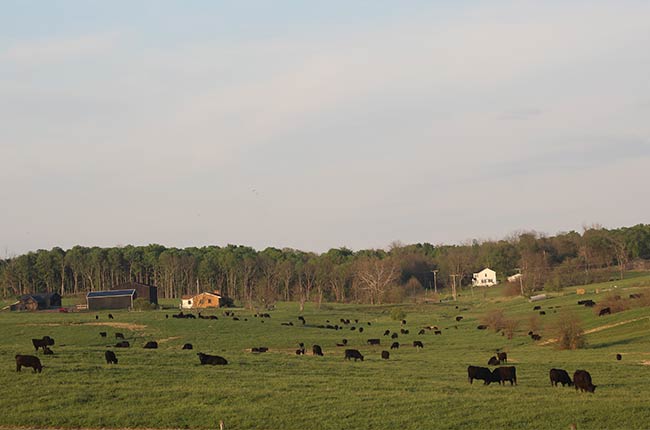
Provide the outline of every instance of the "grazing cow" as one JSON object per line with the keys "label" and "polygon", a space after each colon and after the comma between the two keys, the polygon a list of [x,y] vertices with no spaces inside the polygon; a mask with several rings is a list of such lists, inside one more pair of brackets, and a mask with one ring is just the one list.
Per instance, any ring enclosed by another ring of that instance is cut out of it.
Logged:
{"label": "grazing cow", "polygon": [[425,329],[421,329],[418,333],[418,335],[424,335],[425,333]]}
{"label": "grazing cow", "polygon": [[592,380],[590,375],[587,371],[583,370],[576,370],[573,377],[573,383],[577,392],[578,388],[582,391],[586,391],[591,393],[595,393],[596,386],[592,384]]}
{"label": "grazing cow", "polygon": [[600,310],[598,315],[601,316],[607,315],[611,314],[611,310],[610,307],[606,307]]}
{"label": "grazing cow", "polygon": [[268,351],[268,347],[253,347],[252,349],[251,347],[251,352],[254,353],[264,353]]}
{"label": "grazing cow", "polygon": [[424,347],[422,342],[417,340],[415,341],[413,341],[413,347],[419,348],[423,348]]}
{"label": "grazing cow", "polygon": [[563,386],[567,385],[572,387],[573,383],[566,370],[554,368],[550,370],[549,375],[552,386],[557,386],[559,382]]}
{"label": "grazing cow", "polygon": [[541,306],[537,305],[538,306],[534,306],[533,310],[536,311],[541,310]]}
{"label": "grazing cow", "polygon": [[54,355],[54,353],[49,347],[45,346],[44,345],[43,350],[44,355]]}
{"label": "grazing cow", "polygon": [[383,336],[387,336],[390,335],[390,330],[385,330],[384,334],[383,335]]}
{"label": "grazing cow", "polygon": [[313,355],[319,356],[323,356],[325,354],[323,354],[321,346],[315,344],[314,346],[313,344],[312,351]]}
{"label": "grazing cow", "polygon": [[191,350],[193,349],[193,345],[191,343],[187,343],[183,345],[182,350]]}
{"label": "grazing cow", "polygon": [[435,330],[434,333],[434,335],[441,335],[442,333],[442,331],[440,330]]}
{"label": "grazing cow", "polygon": [[342,342],[341,343],[337,343],[336,346],[342,347],[347,345],[348,341],[347,339],[342,339]]}
{"label": "grazing cow", "polygon": [[463,318],[463,316],[458,316],[455,318],[456,322],[460,322]]}
{"label": "grazing cow", "polygon": [[165,318],[168,319],[169,317],[168,313],[167,315],[166,313]]}
{"label": "grazing cow", "polygon": [[396,333],[392,333],[391,338],[392,339],[396,339],[398,338],[398,334]]}
{"label": "grazing cow", "polygon": [[351,332],[352,331],[355,331],[357,329],[355,328],[357,327],[354,326],[350,327]]}
{"label": "grazing cow", "polygon": [[304,326],[306,323],[306,321],[304,317],[303,316],[299,316],[298,319],[299,320],[301,321]]}
{"label": "grazing cow", "polygon": [[407,323],[407,321],[406,320],[402,320],[401,323],[402,325],[406,325]]}
{"label": "grazing cow", "polygon": [[21,372],[21,367],[31,367],[35,373],[41,373],[43,367],[38,357],[30,355],[21,355],[19,354],[15,356],[16,364],[16,368],[17,372]]}
{"label": "grazing cow", "polygon": [[305,350],[304,348],[300,348],[295,351],[296,356],[297,355],[303,355],[305,354]]}
{"label": "grazing cow", "polygon": [[644,295],[641,293],[636,293],[634,294],[630,294],[629,297],[631,299],[639,299]]}
{"label": "grazing cow", "polygon": [[578,301],[578,305],[583,305],[586,307],[592,307],[596,305],[596,303],[592,300],[588,299],[586,300],[582,300]]}
{"label": "grazing cow", "polygon": [[97,315],[95,315],[95,319],[98,320],[99,318],[99,316]]}
{"label": "grazing cow", "polygon": [[620,354],[616,354],[616,360],[620,360],[619,361],[622,359],[622,355]]}
{"label": "grazing cow", "polygon": [[398,343],[400,342],[393,342],[391,345],[390,349],[399,349],[400,344]]}
{"label": "grazing cow", "polygon": [[365,330],[364,329],[363,327],[359,327],[358,329],[359,333],[361,333]]}
{"label": "grazing cow", "polygon": [[488,368],[469,365],[467,371],[468,369],[468,379],[471,385],[474,379],[484,380],[484,385],[489,385],[492,381],[492,372]]}
{"label": "grazing cow", "polygon": [[120,348],[126,348],[130,347],[130,345],[128,341],[123,341],[116,343],[115,347]]}
{"label": "grazing cow", "polygon": [[113,351],[107,350],[105,353],[105,359],[107,364],[118,364],[118,360],[114,352]]}
{"label": "grazing cow", "polygon": [[479,330],[483,330],[487,329],[487,325],[478,325],[477,328]]}
{"label": "grazing cow", "polygon": [[499,362],[503,363],[507,363],[507,353],[505,352],[497,352],[497,357],[499,361]]}
{"label": "grazing cow", "polygon": [[380,339],[368,339],[367,341],[368,345],[380,345]]}
{"label": "grazing cow", "polygon": [[390,353],[389,352],[384,350],[384,351],[381,352],[381,358],[387,360],[389,359],[390,355]]}
{"label": "grazing cow", "polygon": [[122,333],[116,332],[115,334],[115,338],[118,339],[124,339],[124,335]]}
{"label": "grazing cow", "polygon": [[197,354],[200,360],[200,364],[203,365],[227,365],[228,363],[226,359],[222,357],[213,355],[210,355],[199,352]]}
{"label": "grazing cow", "polygon": [[494,366],[499,365],[500,363],[499,359],[495,356],[492,356],[488,361],[487,365]]}
{"label": "grazing cow", "polygon": [[148,341],[144,346],[145,349],[157,349],[158,347],[158,343],[155,341]]}
{"label": "grazing cow", "polygon": [[542,315],[546,315],[546,312],[544,311],[539,311],[539,314]]}
{"label": "grazing cow", "polygon": [[108,316],[109,319],[114,319],[113,315],[109,313]]}
{"label": "grazing cow", "polygon": [[196,316],[192,314],[188,314],[184,317],[187,319],[196,319]]}
{"label": "grazing cow", "polygon": [[366,323],[368,324],[366,325],[371,326],[371,322],[370,321]]}
{"label": "grazing cow", "polygon": [[100,334],[99,332],[100,336],[105,338],[106,336],[107,338],[107,332],[100,332]]}
{"label": "grazing cow", "polygon": [[54,340],[48,336],[45,336],[41,339],[32,339],[32,343],[35,348],[36,351],[38,351],[38,348],[43,348],[43,350],[48,346],[54,345]]}
{"label": "grazing cow", "polygon": [[358,350],[354,349],[346,349],[345,352],[345,359],[348,360],[353,358],[355,362],[358,360],[364,361],[364,357]]}
{"label": "grazing cow", "polygon": [[517,385],[516,370],[515,366],[508,366],[504,367],[498,367],[492,372],[493,376],[492,382],[499,382],[500,385],[508,381],[513,385]]}
{"label": "grazing cow", "polygon": [[541,340],[541,335],[536,334],[532,334],[531,336],[532,340],[537,341]]}

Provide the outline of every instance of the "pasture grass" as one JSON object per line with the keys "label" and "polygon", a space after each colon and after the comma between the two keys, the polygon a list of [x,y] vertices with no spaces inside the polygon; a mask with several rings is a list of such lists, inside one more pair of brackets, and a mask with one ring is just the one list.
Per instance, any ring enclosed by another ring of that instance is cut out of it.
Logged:
{"label": "pasture grass", "polygon": [[[625,297],[632,292],[650,293],[650,276],[637,276],[624,281],[588,286],[586,296],[576,296],[574,287],[550,295],[548,300],[532,303],[520,297],[501,297],[498,287],[490,289],[485,299],[481,292],[464,292],[458,303],[371,306],[327,304],[320,309],[309,303],[303,313],[308,324],[301,326],[297,303],[280,303],[270,319],[255,318],[249,310],[235,309],[240,321],[224,317],[221,311],[203,313],[218,315],[218,320],[182,320],[170,318],[174,310],[138,312],[110,311],[116,319],[107,320],[108,311],[76,313],[0,313],[0,387],[0,426],[87,428],[217,428],[221,419],[228,429],[356,429],[495,428],[566,429],[574,422],[578,429],[641,429],[650,427],[650,386],[650,308],[635,308],[599,318],[594,310],[576,305],[580,298],[604,299],[610,288]],[[508,352],[510,364],[517,367],[518,386],[468,384],[467,365],[484,366],[498,347]],[[568,310],[578,315],[587,331],[588,348],[565,352],[543,342],[554,336],[553,327],[558,315]],[[30,339],[50,335],[56,340],[54,357],[37,354],[45,366],[41,374],[15,371],[14,354],[34,354]],[[551,367],[565,368],[571,375],[577,369],[589,370],[597,387],[595,394],[577,392],[572,388],[551,388],[547,373]],[[507,317],[522,320],[512,340],[490,330],[476,330],[482,316],[491,309],[502,309]],[[389,318],[394,308],[404,309],[410,335],[399,335],[400,350],[390,350],[391,360],[380,360],[380,351],[388,350],[392,340],[382,335],[384,330],[399,331],[400,323]],[[541,342],[535,343],[526,335],[533,306],[539,304],[548,314],[539,317]],[[363,363],[343,360],[343,349],[334,345],[345,338],[366,357]],[[340,324],[339,318],[359,319],[364,331],[318,329],[320,324]],[[200,366],[196,352],[222,355],[230,361],[228,366]],[[133,347],[127,349],[113,348],[115,332],[122,332]],[[118,366],[105,365],[104,352],[109,346],[119,357]],[[417,334],[421,326],[438,325],[443,335]],[[160,342],[159,350],[145,350],[141,346],[150,339]],[[255,346],[268,346],[271,351],[256,356],[248,351]],[[312,344],[322,345],[325,357],[311,356]],[[306,343],[307,356],[294,355],[299,342]],[[381,346],[367,346],[367,338],[381,338]],[[413,339],[424,341],[424,350],[412,348]],[[195,350],[180,350],[185,342],[193,343]],[[107,331],[110,338],[100,338],[99,331]],[[615,361],[615,353],[622,353],[623,361]],[[126,326],[96,325],[118,323]],[[293,326],[280,325],[291,320]],[[465,317],[456,323],[456,315]]]}

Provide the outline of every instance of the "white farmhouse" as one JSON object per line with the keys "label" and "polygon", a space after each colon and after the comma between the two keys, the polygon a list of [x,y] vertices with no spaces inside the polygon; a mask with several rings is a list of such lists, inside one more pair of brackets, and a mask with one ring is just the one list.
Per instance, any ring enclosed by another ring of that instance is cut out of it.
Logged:
{"label": "white farmhouse", "polygon": [[473,274],[472,283],[473,286],[483,286],[487,287],[492,286],[497,284],[496,272],[488,268],[486,268],[481,271]]}

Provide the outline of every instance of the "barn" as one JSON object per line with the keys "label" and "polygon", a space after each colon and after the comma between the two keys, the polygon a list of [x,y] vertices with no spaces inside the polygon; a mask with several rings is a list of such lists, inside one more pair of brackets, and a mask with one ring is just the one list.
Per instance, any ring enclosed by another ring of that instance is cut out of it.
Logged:
{"label": "barn", "polygon": [[220,307],[222,298],[219,292],[215,291],[216,292],[208,292],[200,293],[196,295],[192,296],[182,296],[181,301],[181,309],[195,309],[216,308]]}
{"label": "barn", "polygon": [[120,290],[127,290],[134,289],[136,292],[136,298],[143,298],[148,299],[149,303],[158,304],[158,292],[156,286],[134,282],[127,282],[129,283],[118,284],[110,289],[115,291]]}
{"label": "barn", "polygon": [[48,309],[53,308],[59,308],[62,304],[61,295],[55,292],[54,293],[36,294],[29,294],[20,296],[18,301],[10,305],[10,310],[15,311],[22,311],[26,310],[31,311]]}
{"label": "barn", "polygon": [[133,307],[133,300],[137,297],[137,293],[135,289],[126,289],[124,290],[116,290],[102,291],[88,292],[86,296],[88,310],[111,309],[125,309]]}

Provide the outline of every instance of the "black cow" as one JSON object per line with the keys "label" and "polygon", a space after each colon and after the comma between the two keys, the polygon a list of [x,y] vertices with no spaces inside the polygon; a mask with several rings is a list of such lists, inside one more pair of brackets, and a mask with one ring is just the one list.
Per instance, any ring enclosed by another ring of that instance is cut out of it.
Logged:
{"label": "black cow", "polygon": [[305,350],[304,348],[300,348],[295,351],[296,356],[297,355],[303,355],[305,354]]}
{"label": "black cow", "polygon": [[586,391],[591,393],[595,393],[596,386],[592,384],[592,380],[590,375],[587,371],[583,370],[576,370],[573,377],[573,383],[577,392],[578,388],[582,391]]}
{"label": "black cow", "polygon": [[544,311],[539,311],[539,314],[542,315],[546,315],[546,312]]}
{"label": "black cow", "polygon": [[536,311],[541,310],[541,306],[537,305],[538,306],[534,306],[533,310]]}
{"label": "black cow", "polygon": [[109,313],[108,316],[109,319],[114,319],[113,315]]}
{"label": "black cow", "polygon": [[488,361],[487,365],[494,366],[499,365],[500,363],[499,359],[495,356],[492,356]]}
{"label": "black cow", "polygon": [[498,360],[502,363],[507,363],[507,353],[505,352],[497,352],[497,356]]}
{"label": "black cow", "polygon": [[592,300],[588,299],[586,300],[581,300],[577,302],[579,306],[580,305],[584,305],[586,307],[591,307],[595,306],[596,303]]}
{"label": "black cow", "polygon": [[389,359],[390,355],[390,353],[389,352],[384,350],[384,351],[381,352],[381,358],[387,360]]}
{"label": "black cow", "polygon": [[552,386],[557,386],[559,382],[563,386],[567,385],[572,387],[573,383],[569,376],[568,372],[562,369],[556,369],[554,368],[550,370],[549,375]]}
{"label": "black cow", "polygon": [[398,338],[398,334],[397,333],[393,333],[391,336],[391,339],[396,339]]}
{"label": "black cow", "polygon": [[387,336],[390,335],[390,330],[385,330],[384,334],[383,335],[383,336]]}
{"label": "black cow", "polygon": [[532,339],[532,340],[537,341],[541,340],[541,335],[535,334],[534,333],[530,335]]}
{"label": "black cow", "polygon": [[99,318],[99,316],[97,315],[95,315],[95,319],[98,320]]}
{"label": "black cow", "polygon": [[213,355],[210,355],[199,352],[197,354],[200,360],[200,364],[203,365],[227,365],[228,363],[226,359],[222,357]]}
{"label": "black cow", "polygon": [[115,347],[120,348],[126,348],[130,347],[130,345],[128,341],[121,341],[116,344]]}
{"label": "black cow", "polygon": [[254,353],[264,353],[268,351],[268,347],[253,347],[252,349],[251,347],[251,352]]}
{"label": "black cow", "polygon": [[21,372],[21,367],[31,367],[35,373],[41,373],[43,367],[38,357],[30,355],[21,355],[19,354],[15,356],[16,364],[16,368],[17,372]]}
{"label": "black cow", "polygon": [[193,349],[193,345],[191,343],[187,343],[183,345],[182,350],[191,350]]}
{"label": "black cow", "polygon": [[418,335],[424,335],[425,333],[425,329],[421,329],[418,333]]}
{"label": "black cow", "polygon": [[483,330],[487,329],[487,325],[479,325],[478,324],[477,329],[482,330]]}
{"label": "black cow", "polygon": [[144,346],[145,349],[157,349],[158,347],[158,343],[155,341],[148,341]]}
{"label": "black cow", "polygon": [[415,341],[413,341],[413,347],[419,348],[423,348],[424,347],[422,342],[417,340]]}
{"label": "black cow", "polygon": [[488,368],[469,365],[467,371],[468,369],[468,379],[471,385],[474,379],[484,380],[484,385],[489,385],[492,381],[492,372]]}
{"label": "black cow", "polygon": [[358,329],[359,333],[361,333],[365,330],[364,329],[363,327],[359,327]]}
{"label": "black cow", "polygon": [[368,339],[367,341],[368,345],[380,345],[380,339]]}
{"label": "black cow", "polygon": [[442,333],[442,331],[440,330],[435,330],[434,333],[434,335],[441,335]]}
{"label": "black cow", "polygon": [[54,339],[48,336],[45,336],[41,339],[32,339],[32,343],[35,348],[36,351],[38,351],[38,348],[43,348],[44,351],[47,346],[51,346],[54,345]]}
{"label": "black cow", "polygon": [[390,349],[399,349],[400,344],[398,343],[400,342],[393,342],[391,345]]}
{"label": "black cow", "polygon": [[619,361],[622,359],[622,355],[620,354],[616,354],[616,360],[620,360]]}
{"label": "black cow", "polygon": [[403,325],[407,324],[407,321],[406,320],[402,320],[401,323]]}
{"label": "black cow", "polygon": [[325,354],[323,354],[321,346],[320,346],[316,344],[314,346],[313,344],[312,351],[313,355],[319,356],[323,356]]}
{"label": "black cow", "polygon": [[492,373],[493,377],[493,382],[499,382],[499,384],[505,384],[506,381],[508,381],[513,385],[517,384],[516,372],[516,368],[513,366],[508,366],[504,367],[499,367],[495,369]]}
{"label": "black cow", "polygon": [[345,359],[348,360],[353,358],[355,362],[358,360],[364,361],[364,357],[358,350],[354,349],[346,349],[345,352]]}
{"label": "black cow", "polygon": [[606,307],[600,310],[598,315],[601,316],[607,315],[611,314],[611,310],[610,307]]}
{"label": "black cow", "polygon": [[54,353],[49,347],[45,346],[44,345],[43,350],[44,355],[54,355]]}
{"label": "black cow", "polygon": [[118,339],[124,339],[124,335],[122,333],[116,332],[115,334],[115,338]]}
{"label": "black cow", "polygon": [[636,293],[634,294],[630,294],[629,297],[631,299],[639,299],[644,295],[641,293]]}
{"label": "black cow", "polygon": [[456,322],[460,322],[463,318],[463,316],[458,316],[455,318]]}
{"label": "black cow", "polygon": [[114,352],[113,351],[107,350],[105,353],[105,359],[107,364],[118,364],[118,360]]}
{"label": "black cow", "polygon": [[100,332],[100,334],[99,332],[100,336],[105,338],[106,336],[107,338],[107,332]]}

